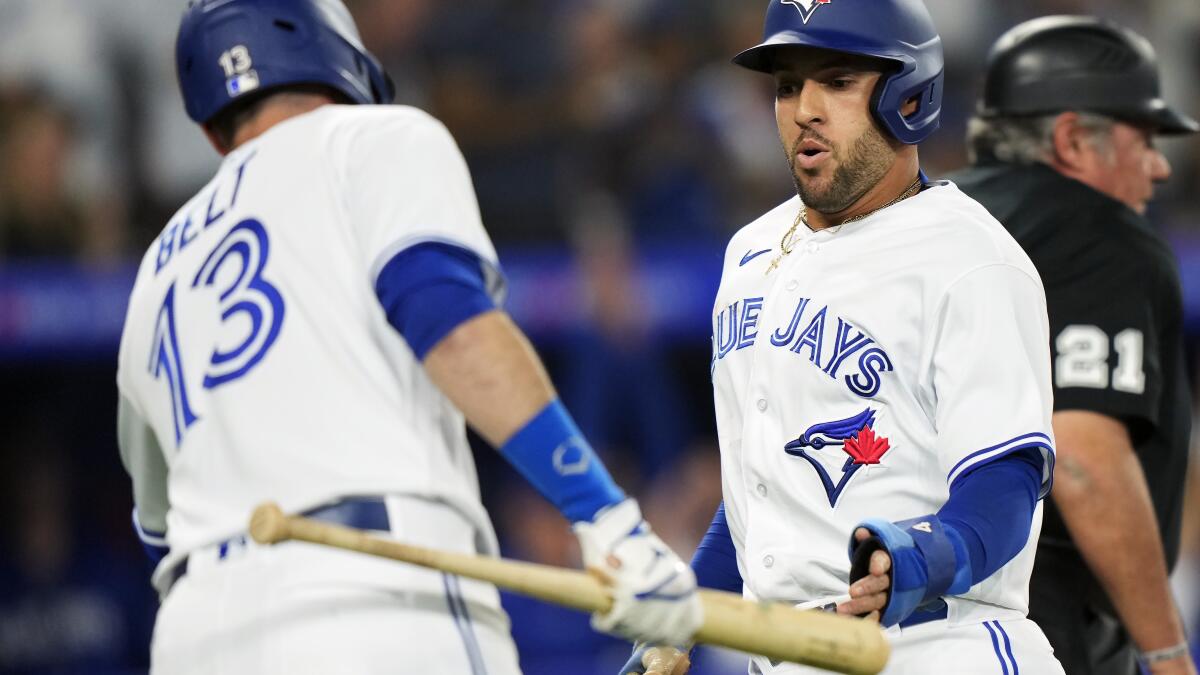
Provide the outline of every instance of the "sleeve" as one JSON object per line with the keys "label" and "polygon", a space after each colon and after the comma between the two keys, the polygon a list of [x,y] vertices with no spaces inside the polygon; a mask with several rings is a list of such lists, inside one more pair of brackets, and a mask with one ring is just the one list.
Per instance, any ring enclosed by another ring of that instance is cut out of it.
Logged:
{"label": "sleeve", "polygon": [[1051,322],[1050,338],[1053,363],[1054,409],[1059,410],[1085,410],[1110,416],[1128,423],[1135,440],[1157,425],[1163,384],[1162,365],[1159,361],[1162,319],[1158,317],[1161,273],[1111,258],[1102,264],[1089,264],[1086,271],[1048,289],[1047,298]]}
{"label": "sleeve", "polygon": [[423,361],[428,352],[459,325],[478,315],[495,308],[494,300],[487,294],[478,258],[460,248],[443,244],[425,243],[411,247],[393,257],[380,273],[376,281],[376,294],[391,324],[406,340],[419,360]]}
{"label": "sleeve", "polygon": [[152,559],[162,558],[166,551],[167,513],[169,509],[167,486],[168,469],[164,455],[152,430],[128,399],[123,394],[119,400],[117,422],[118,442],[122,463],[132,479],[134,496],[133,526],[140,540]]}
{"label": "sleeve", "polygon": [[969,569],[969,585],[973,586],[992,575],[1016,556],[1028,542],[1043,473],[1043,458],[1036,448],[1027,448],[986,464],[966,474],[954,484],[948,500],[937,513],[946,529],[959,538],[964,555],[959,557],[957,563]]}
{"label": "sleeve", "polygon": [[345,177],[348,213],[373,285],[381,271],[398,253],[420,243],[443,243],[464,249],[479,258],[489,293],[498,304],[503,298],[504,284],[494,247],[482,224],[476,197],[465,160],[450,133],[441,123],[426,114],[413,110],[370,119],[371,124],[355,128],[346,147],[347,152]]}
{"label": "sleeve", "polygon": [[1011,264],[994,264],[972,270],[955,281],[944,294],[935,316],[931,374],[936,403],[937,455],[950,485],[976,467],[1025,448],[1039,448],[1044,458],[1039,498],[1048,494],[1052,480],[1054,456],[1051,423],[1052,401],[1046,305],[1042,287],[1037,278]]}
{"label": "sleeve", "polygon": [[736,552],[728,526],[723,502],[720,503],[710,526],[696,550],[691,561],[691,565],[699,586],[737,593],[741,593],[743,589],[743,580],[737,566]]}

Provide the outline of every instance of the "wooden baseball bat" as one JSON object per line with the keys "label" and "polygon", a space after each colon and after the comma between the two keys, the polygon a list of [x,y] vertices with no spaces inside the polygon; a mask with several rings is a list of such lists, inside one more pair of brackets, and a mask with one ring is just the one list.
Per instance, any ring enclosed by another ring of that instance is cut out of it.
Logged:
{"label": "wooden baseball bat", "polygon": [[[704,606],[704,623],[693,637],[694,641],[762,655],[773,660],[800,663],[850,675],[875,675],[883,669],[891,649],[877,624],[823,612],[798,610],[780,603],[752,602],[732,593],[702,589],[698,592]],[[607,612],[613,602],[607,588],[600,580],[584,572],[525,562],[435,550],[394,542],[356,529],[284,514],[278,506],[270,502],[256,508],[248,530],[255,541],[266,545],[295,539],[397,560],[487,582],[552,603],[588,612]]]}

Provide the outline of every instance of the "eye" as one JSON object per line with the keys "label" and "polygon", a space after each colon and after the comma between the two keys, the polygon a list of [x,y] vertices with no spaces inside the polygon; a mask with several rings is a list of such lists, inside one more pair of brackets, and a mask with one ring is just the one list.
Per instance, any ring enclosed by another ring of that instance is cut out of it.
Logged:
{"label": "eye", "polygon": [[842,90],[851,86],[854,82],[852,78],[846,77],[835,77],[828,80],[828,86],[836,90]]}
{"label": "eye", "polygon": [[800,89],[797,85],[789,82],[779,82],[776,91],[777,98],[787,98],[796,95]]}

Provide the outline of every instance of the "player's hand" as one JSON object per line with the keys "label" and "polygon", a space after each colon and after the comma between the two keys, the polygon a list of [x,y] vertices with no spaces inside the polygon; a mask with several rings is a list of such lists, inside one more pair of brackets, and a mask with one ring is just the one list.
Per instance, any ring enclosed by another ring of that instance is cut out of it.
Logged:
{"label": "player's hand", "polygon": [[633,655],[620,671],[618,675],[685,675],[690,668],[690,660],[687,651],[668,646],[658,646],[654,647],[640,643],[635,648]]}
{"label": "player's hand", "polygon": [[621,636],[628,639],[656,644],[686,644],[703,621],[703,610],[696,592],[696,582],[692,570],[654,534],[642,517],[637,504],[632,498],[603,510],[593,522],[577,522],[573,528],[580,542],[584,566],[611,587],[613,606],[607,614],[593,613],[591,624],[596,630]]}
{"label": "player's hand", "polygon": [[[867,574],[850,585],[849,594],[851,599],[838,605],[837,614],[863,617],[878,622],[882,611],[886,605],[891,581],[890,574],[892,562],[890,555],[883,549],[871,552],[867,568]],[[870,538],[870,532],[863,528],[857,528],[854,533],[854,540],[860,544]]]}

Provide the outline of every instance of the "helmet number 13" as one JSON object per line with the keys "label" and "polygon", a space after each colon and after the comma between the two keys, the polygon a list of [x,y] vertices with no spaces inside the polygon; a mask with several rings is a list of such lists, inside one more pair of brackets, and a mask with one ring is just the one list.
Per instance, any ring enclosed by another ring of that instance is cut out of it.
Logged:
{"label": "helmet number 13", "polygon": [[244,45],[238,45],[222,53],[218,59],[218,63],[223,70],[227,78],[246,73],[250,70],[253,64],[248,48]]}

